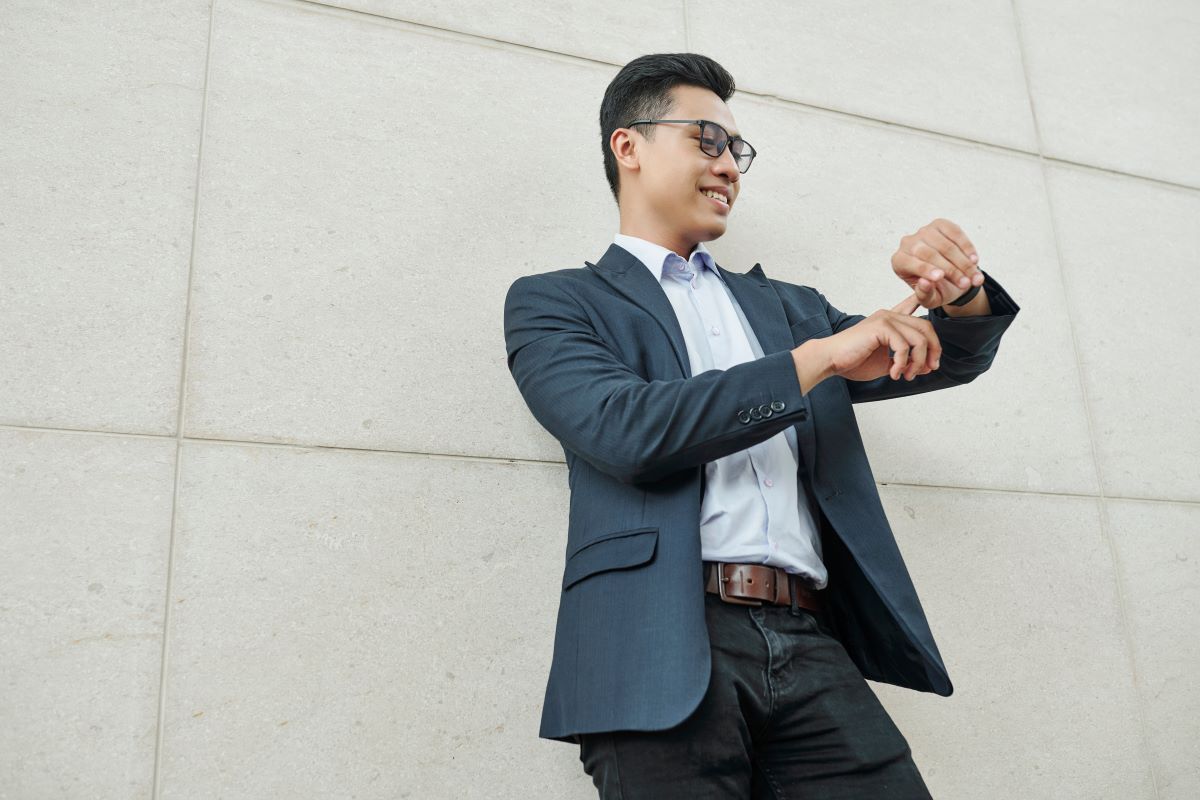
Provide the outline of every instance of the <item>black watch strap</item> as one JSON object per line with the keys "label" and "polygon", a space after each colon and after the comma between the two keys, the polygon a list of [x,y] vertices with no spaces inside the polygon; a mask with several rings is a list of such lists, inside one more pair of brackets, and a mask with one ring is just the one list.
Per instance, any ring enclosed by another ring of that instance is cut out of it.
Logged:
{"label": "black watch strap", "polygon": [[982,283],[975,286],[954,301],[949,302],[944,305],[959,306],[965,305],[973,299],[983,287]]}

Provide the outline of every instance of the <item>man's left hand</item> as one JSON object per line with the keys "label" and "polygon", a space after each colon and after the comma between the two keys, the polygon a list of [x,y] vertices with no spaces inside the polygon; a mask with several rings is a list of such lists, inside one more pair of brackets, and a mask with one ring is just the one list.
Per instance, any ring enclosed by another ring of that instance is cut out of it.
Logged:
{"label": "man's left hand", "polygon": [[972,243],[957,224],[943,218],[937,218],[914,233],[901,238],[899,247],[891,258],[893,270],[914,292],[920,305],[929,309],[936,308],[956,299],[976,285],[982,284],[986,278],[978,268],[978,255]]}

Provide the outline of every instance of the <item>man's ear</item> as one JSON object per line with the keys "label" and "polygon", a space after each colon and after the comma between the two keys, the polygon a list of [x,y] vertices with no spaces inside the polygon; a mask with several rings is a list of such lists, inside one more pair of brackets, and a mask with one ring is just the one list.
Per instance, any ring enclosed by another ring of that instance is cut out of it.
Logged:
{"label": "man's ear", "polygon": [[640,160],[639,146],[641,142],[631,135],[628,129],[617,129],[612,134],[609,145],[616,161],[627,169],[634,171],[638,171]]}

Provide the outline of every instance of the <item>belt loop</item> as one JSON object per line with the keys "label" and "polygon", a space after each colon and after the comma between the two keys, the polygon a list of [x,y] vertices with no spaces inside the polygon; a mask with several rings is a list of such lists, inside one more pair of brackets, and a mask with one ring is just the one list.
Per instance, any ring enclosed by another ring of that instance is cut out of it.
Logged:
{"label": "belt loop", "polygon": [[799,608],[797,597],[797,579],[795,573],[787,572],[788,580],[791,611],[794,614],[798,612]]}

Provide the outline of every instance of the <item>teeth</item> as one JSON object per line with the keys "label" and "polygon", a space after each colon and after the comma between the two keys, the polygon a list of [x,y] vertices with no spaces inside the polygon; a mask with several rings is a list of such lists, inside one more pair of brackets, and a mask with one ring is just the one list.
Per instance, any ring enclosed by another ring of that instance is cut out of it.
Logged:
{"label": "teeth", "polygon": [[727,198],[720,194],[710,190],[701,191],[705,196],[712,197],[728,204]]}

